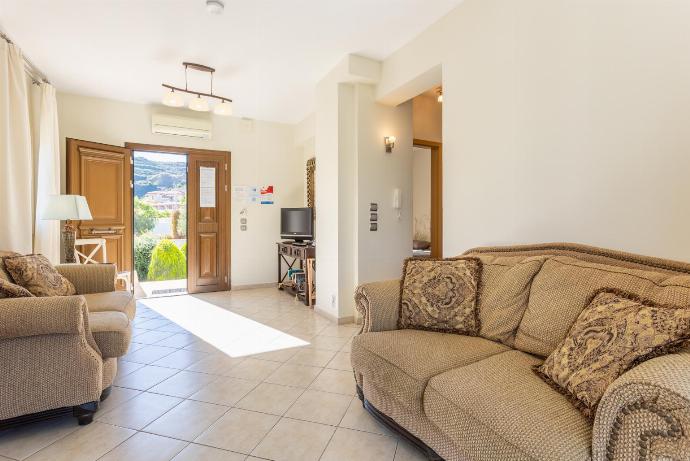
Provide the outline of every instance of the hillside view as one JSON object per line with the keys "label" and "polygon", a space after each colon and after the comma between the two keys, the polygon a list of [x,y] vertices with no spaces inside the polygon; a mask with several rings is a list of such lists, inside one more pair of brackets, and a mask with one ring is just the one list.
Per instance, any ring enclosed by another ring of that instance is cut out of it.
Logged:
{"label": "hillside view", "polygon": [[186,183],[186,161],[175,162],[163,161],[155,161],[137,154],[134,169],[134,195],[141,199],[149,192],[184,188]]}

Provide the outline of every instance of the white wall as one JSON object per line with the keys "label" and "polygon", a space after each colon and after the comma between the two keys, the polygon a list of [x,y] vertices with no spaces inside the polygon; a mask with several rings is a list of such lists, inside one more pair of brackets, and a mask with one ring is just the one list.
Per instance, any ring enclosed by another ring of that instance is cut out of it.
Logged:
{"label": "white wall", "polygon": [[412,168],[413,182],[412,186],[413,196],[413,238],[421,240],[431,241],[430,228],[431,204],[431,150],[427,148],[413,147],[413,163]]}
{"label": "white wall", "polygon": [[[294,146],[294,126],[269,122],[245,120],[234,117],[213,116],[213,133],[211,141],[166,135],[155,135],[151,133],[151,111],[172,112],[169,108],[128,103],[63,93],[58,93],[59,120],[63,166],[65,155],[66,137],[122,146],[126,142],[130,142],[231,151],[231,185],[262,185],[273,184],[275,188],[275,205],[253,205],[248,207],[248,231],[240,231],[239,216],[242,206],[233,200],[231,204],[231,284],[236,286],[276,282],[277,264],[275,241],[280,240],[280,208],[302,206],[304,187],[304,163]],[[185,110],[181,114],[193,116],[192,111]]]}
{"label": "white wall", "polygon": [[454,255],[476,245],[554,241],[573,241],[690,261],[690,246],[687,238],[690,225],[690,154],[690,42],[687,38],[690,2],[679,0],[657,2],[646,0],[523,0],[468,0],[383,62],[378,98],[394,104],[414,96],[415,81],[443,69],[444,255]]}

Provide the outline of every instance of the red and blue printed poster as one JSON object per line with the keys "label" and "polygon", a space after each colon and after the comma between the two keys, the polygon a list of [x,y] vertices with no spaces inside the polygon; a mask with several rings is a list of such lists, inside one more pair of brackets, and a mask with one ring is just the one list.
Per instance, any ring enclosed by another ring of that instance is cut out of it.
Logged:
{"label": "red and blue printed poster", "polygon": [[269,185],[267,186],[261,187],[260,192],[260,204],[265,205],[274,204],[274,185]]}

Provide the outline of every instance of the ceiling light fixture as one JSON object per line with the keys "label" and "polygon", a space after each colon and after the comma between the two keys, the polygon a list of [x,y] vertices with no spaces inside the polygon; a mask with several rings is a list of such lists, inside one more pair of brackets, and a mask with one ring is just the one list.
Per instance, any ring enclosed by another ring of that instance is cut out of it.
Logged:
{"label": "ceiling light fixture", "polygon": [[222,14],[224,9],[224,5],[222,1],[218,0],[207,0],[206,3],[206,8],[209,13],[213,14],[218,15]]}
{"label": "ceiling light fixture", "polygon": [[[219,115],[232,115],[232,100],[228,98],[213,94],[213,75],[216,69],[200,64],[184,62],[182,64],[185,69],[185,88],[180,88],[165,83],[161,85],[170,90],[164,96],[162,101],[164,105],[175,107],[180,107],[184,105],[184,99],[180,93],[184,93],[196,95],[189,103],[189,109],[197,111],[209,111],[209,105],[208,98],[220,100],[213,112]],[[188,68],[210,74],[210,92],[208,93],[191,90],[188,86],[187,72]]]}
{"label": "ceiling light fixture", "polygon": [[443,101],[443,92],[442,87],[439,87],[437,90],[437,99],[438,103],[442,103]]}

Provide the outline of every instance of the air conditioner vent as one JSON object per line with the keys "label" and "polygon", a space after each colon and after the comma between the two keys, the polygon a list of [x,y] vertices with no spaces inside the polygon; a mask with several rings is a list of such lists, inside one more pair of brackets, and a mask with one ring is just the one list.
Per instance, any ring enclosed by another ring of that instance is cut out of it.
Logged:
{"label": "air conditioner vent", "polygon": [[211,132],[212,125],[210,120],[173,115],[159,114],[152,114],[152,133],[157,134],[163,134],[192,137],[206,139],[211,139]]}

